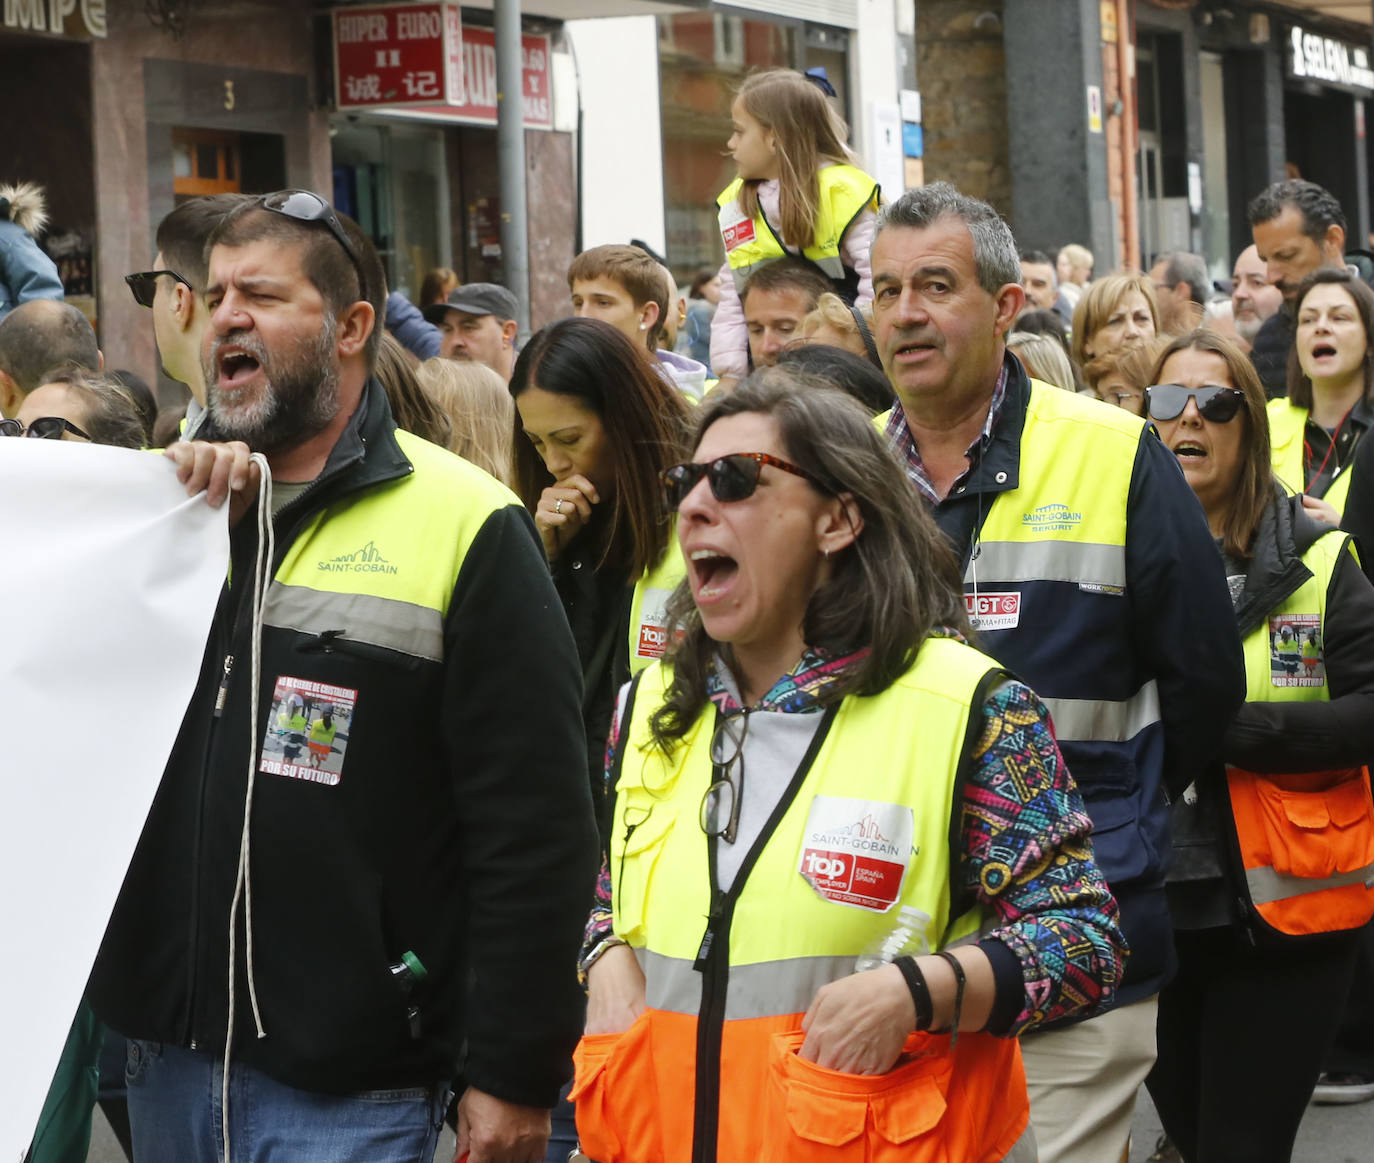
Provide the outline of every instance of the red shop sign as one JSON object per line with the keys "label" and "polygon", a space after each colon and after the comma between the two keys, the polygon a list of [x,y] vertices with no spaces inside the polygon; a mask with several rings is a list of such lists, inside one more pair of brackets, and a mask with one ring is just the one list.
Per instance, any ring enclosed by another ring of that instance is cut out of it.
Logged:
{"label": "red shop sign", "polygon": [[461,16],[458,0],[436,0],[428,3],[403,3],[333,10],[335,66],[335,99],[338,109],[385,107],[415,107],[460,104],[463,85]]}
{"label": "red shop sign", "polygon": [[[493,29],[469,26],[462,33],[463,82],[461,99],[453,113],[470,122],[495,125],[497,121],[497,98],[495,36]],[[526,34],[522,36],[523,111],[525,127],[551,130],[553,123],[549,36]]]}

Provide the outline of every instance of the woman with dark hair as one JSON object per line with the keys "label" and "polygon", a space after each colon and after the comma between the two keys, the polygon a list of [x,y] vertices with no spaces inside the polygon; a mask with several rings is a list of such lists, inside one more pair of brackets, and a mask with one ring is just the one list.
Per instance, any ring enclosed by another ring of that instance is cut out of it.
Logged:
{"label": "woman with dark hair", "polygon": [[1287,397],[1271,401],[1268,407],[1274,473],[1291,491],[1306,495],[1308,507],[1333,525],[1338,523],[1345,507],[1357,445],[1374,419],[1374,361],[1369,348],[1374,338],[1374,293],[1359,277],[1342,268],[1320,268],[1301,283],[1295,303],[1296,334],[1289,358]]}
{"label": "woman with dark hair", "polygon": [[[662,654],[667,641],[664,606],[684,573],[669,520],[660,503],[658,477],[684,450],[689,408],[683,396],[652,364],[647,351],[601,320],[571,318],[550,325],[534,335],[516,361],[509,386],[516,408],[513,454],[515,488],[534,518],[575,640],[583,670],[583,718],[587,744],[587,768],[603,847],[609,843],[610,801],[604,775],[605,746],[617,689],[632,675]],[[562,1162],[577,1140],[566,1095],[553,1114],[553,1129],[545,1159]]]}
{"label": "woman with dark hair", "polygon": [[587,1032],[574,1056],[581,1148],[602,1163],[736,1159],[786,1160],[877,1159],[1035,1160],[1036,1152],[1016,1035],[1043,1022],[1096,1009],[1113,995],[1124,953],[1113,900],[1091,859],[1090,823],[1060,757],[1046,710],[1033,694],[965,642],[968,627],[955,559],[867,416],[852,399],[774,366],[701,405],[692,459],[662,474],[689,576],[669,604],[672,654],[641,673],[621,697],[607,765],[616,785],[612,843],[582,965],[590,986]]}
{"label": "woman with dark hair", "polygon": [[777,363],[805,376],[840,389],[855,399],[873,415],[887,411],[894,406],[895,400],[890,382],[884,373],[867,359],[844,348],[814,342],[786,350],[779,355]]}
{"label": "woman with dark hair", "polygon": [[1202,328],[1172,340],[1156,361],[1146,410],[1197,494],[1224,559],[1247,664],[1247,699],[1229,728],[1214,780],[1196,782],[1172,807],[1173,856],[1168,887],[1180,970],[1159,998],[1157,1063],[1146,1081],[1166,1131],[1188,1163],[1286,1161],[1344,1007],[1360,931],[1374,913],[1374,813],[1366,764],[1374,751],[1374,590],[1359,568],[1346,534],[1314,519],[1272,474],[1264,390],[1249,359],[1217,333]]}
{"label": "woman with dark hair", "polygon": [[608,805],[602,778],[604,746],[616,690],[630,675],[663,653],[663,606],[683,574],[672,540],[672,524],[659,503],[658,474],[681,455],[687,426],[688,407],[680,393],[654,369],[645,352],[609,325],[593,319],[565,319],[539,331],[519,355],[509,387],[517,409],[514,454],[516,490],[533,516],[576,640],[584,672],[584,720],[587,728],[589,773],[604,839]]}

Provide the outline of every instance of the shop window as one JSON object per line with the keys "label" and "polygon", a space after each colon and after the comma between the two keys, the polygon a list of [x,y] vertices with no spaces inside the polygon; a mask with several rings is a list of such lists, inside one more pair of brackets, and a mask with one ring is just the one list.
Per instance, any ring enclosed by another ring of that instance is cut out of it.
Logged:
{"label": "shop window", "polygon": [[240,143],[238,134],[189,129],[175,129],[173,133],[173,176],[174,192],[177,198],[241,192],[240,169]]}

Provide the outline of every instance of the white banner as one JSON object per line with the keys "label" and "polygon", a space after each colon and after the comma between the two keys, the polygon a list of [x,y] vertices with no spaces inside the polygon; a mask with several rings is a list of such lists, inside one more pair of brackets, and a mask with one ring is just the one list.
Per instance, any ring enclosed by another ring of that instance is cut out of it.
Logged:
{"label": "white banner", "polygon": [[15,1052],[0,1058],[0,1159],[20,1159],[28,1146],[106,925],[198,675],[207,637],[229,560],[226,513],[184,493],[170,460],[155,454],[55,440],[0,439],[0,518],[4,616],[0,623],[0,886],[0,1027]]}

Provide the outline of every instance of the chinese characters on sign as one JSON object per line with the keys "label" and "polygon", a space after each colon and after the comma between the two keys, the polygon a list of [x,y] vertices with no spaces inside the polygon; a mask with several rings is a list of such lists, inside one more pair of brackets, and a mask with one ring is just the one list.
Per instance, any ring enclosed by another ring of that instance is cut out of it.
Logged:
{"label": "chinese characters on sign", "polygon": [[[480,27],[462,28],[457,0],[439,0],[429,3],[405,3],[334,10],[336,103],[338,109],[395,108],[417,114],[477,124],[496,125],[498,97],[494,30]],[[549,37],[522,35],[522,98],[526,128],[552,129],[553,117]]]}
{"label": "chinese characters on sign", "polygon": [[445,0],[438,2],[336,10],[334,14],[336,75],[336,105],[341,109],[380,106],[416,106],[446,102],[461,90],[461,26],[458,6]]}

